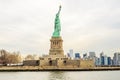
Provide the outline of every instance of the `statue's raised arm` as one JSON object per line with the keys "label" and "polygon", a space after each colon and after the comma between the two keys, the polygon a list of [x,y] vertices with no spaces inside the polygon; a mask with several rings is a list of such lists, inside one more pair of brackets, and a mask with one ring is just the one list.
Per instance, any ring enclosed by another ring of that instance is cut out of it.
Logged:
{"label": "statue's raised arm", "polygon": [[59,7],[59,10],[57,14],[60,14],[61,8],[61,4]]}

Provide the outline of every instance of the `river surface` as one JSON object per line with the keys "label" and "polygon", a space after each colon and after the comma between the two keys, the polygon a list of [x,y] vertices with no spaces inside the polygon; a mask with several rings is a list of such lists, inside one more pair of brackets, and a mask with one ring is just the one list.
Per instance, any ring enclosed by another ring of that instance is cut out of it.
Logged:
{"label": "river surface", "polygon": [[54,71],[52,72],[0,72],[0,80],[120,80],[120,71],[90,71],[92,72],[88,71],[83,72],[85,71],[83,71],[79,72],[81,71],[76,72],[78,71],[73,72],[75,71]]}

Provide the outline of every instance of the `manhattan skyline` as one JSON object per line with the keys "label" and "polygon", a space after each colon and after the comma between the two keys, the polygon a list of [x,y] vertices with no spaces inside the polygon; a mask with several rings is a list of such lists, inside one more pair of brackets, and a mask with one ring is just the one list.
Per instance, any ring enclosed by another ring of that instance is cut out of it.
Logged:
{"label": "manhattan skyline", "polygon": [[115,52],[119,52],[120,50],[120,42],[119,44],[120,38],[120,19],[119,21],[120,15],[120,1],[118,0],[101,0],[95,1],[83,0],[85,1],[79,0],[75,0],[77,1],[71,0],[50,0],[52,1],[44,0],[34,0],[36,1],[30,0],[20,0],[22,1],[16,0],[6,0],[2,1],[2,0],[0,2],[0,31],[0,49],[4,49],[10,51],[19,51],[23,54],[27,54],[31,53],[38,54],[48,54],[50,45],[49,41],[52,35],[54,26],[54,21],[55,15],[58,9],[59,5],[62,5],[62,9],[60,17],[61,23],[61,35],[63,38],[63,42],[65,54],[67,53],[69,49],[73,49],[75,51],[73,52],[78,52],[82,53],[84,52],[95,51],[97,55],[98,54],[103,51],[106,54],[111,56]]}

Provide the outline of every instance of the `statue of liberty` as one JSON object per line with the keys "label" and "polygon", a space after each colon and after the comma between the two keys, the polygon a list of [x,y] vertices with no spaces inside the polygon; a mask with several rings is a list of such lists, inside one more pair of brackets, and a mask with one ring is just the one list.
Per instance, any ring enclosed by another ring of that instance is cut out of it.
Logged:
{"label": "statue of liberty", "polygon": [[57,14],[56,15],[54,28],[53,37],[60,37],[61,26],[60,23],[59,15],[61,10],[61,6],[59,6],[59,10]]}

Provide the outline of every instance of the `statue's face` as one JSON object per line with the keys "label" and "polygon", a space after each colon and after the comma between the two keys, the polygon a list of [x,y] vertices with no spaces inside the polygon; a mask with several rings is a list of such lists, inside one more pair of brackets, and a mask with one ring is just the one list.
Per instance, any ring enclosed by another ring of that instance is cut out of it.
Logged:
{"label": "statue's face", "polygon": [[58,14],[56,14],[56,17],[58,17]]}
{"label": "statue's face", "polygon": [[61,5],[58,7],[61,8]]}

